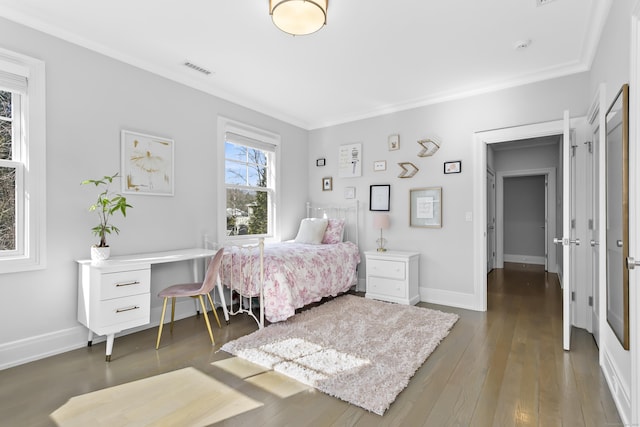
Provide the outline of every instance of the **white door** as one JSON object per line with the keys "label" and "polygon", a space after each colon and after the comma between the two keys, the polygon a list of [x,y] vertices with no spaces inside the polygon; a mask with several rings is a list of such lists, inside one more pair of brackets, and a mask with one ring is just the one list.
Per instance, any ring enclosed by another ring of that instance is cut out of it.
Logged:
{"label": "white door", "polygon": [[600,130],[599,121],[597,120],[592,123],[591,140],[589,154],[590,200],[591,216],[591,221],[589,229],[590,236],[591,262],[591,274],[589,278],[591,282],[590,302],[591,308],[590,312],[591,318],[588,323],[591,332],[598,347],[600,346],[600,318],[599,314],[600,296],[600,200],[601,173],[600,172],[600,152],[601,148],[600,139]]}
{"label": "white door", "polygon": [[487,169],[487,222],[486,226],[487,244],[487,274],[495,267],[496,247],[496,198],[495,175],[490,169]]}
{"label": "white door", "polygon": [[564,350],[570,350],[572,312],[573,268],[573,246],[581,242],[575,238],[575,232],[572,226],[573,186],[574,177],[573,170],[573,153],[570,124],[569,111],[565,111],[563,120],[562,165],[563,192],[562,225],[563,232],[561,238],[554,238],[554,243],[562,245],[562,275],[563,297],[563,346]]}
{"label": "white door", "polygon": [[549,254],[548,230],[549,216],[549,206],[548,202],[549,192],[549,177],[547,173],[544,177],[544,188],[545,192],[544,201],[545,206],[544,215],[544,223],[542,227],[544,234],[544,261],[545,271],[549,271],[549,264],[548,260]]}

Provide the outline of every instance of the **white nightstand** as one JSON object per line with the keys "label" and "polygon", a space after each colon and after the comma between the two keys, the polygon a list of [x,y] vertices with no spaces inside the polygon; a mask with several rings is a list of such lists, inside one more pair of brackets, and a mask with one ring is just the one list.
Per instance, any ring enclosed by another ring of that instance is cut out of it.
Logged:
{"label": "white nightstand", "polygon": [[415,252],[391,251],[382,252],[368,251],[364,253],[366,258],[366,293],[364,297],[409,305],[414,305],[420,301],[418,286],[419,272],[419,253]]}

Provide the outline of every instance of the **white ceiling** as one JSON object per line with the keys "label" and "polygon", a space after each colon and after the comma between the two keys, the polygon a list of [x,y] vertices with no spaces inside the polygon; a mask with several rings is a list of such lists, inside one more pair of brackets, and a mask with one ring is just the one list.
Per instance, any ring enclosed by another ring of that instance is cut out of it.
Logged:
{"label": "white ceiling", "polygon": [[[0,16],[7,18],[307,129],[312,129],[588,70],[612,0],[551,0],[538,7],[539,0],[329,0],[327,27],[310,36],[294,37],[281,32],[271,23],[267,0],[114,0],[104,2],[84,0],[0,0]],[[206,76],[183,66],[185,60],[210,70],[214,73]],[[531,40],[529,48],[516,50],[514,45],[523,40]]]}

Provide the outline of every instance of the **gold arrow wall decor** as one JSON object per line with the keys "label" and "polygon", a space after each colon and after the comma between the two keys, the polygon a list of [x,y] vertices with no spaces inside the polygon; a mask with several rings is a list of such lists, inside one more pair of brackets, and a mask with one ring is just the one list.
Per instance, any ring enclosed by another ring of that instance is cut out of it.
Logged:
{"label": "gold arrow wall decor", "polygon": [[414,176],[419,170],[415,165],[410,162],[402,162],[397,164],[401,167],[402,171],[398,176],[400,178],[410,178]]}
{"label": "gold arrow wall decor", "polygon": [[422,147],[421,151],[417,154],[419,158],[420,157],[428,157],[433,155],[440,147],[440,142],[435,139],[437,138],[425,138],[416,142]]}

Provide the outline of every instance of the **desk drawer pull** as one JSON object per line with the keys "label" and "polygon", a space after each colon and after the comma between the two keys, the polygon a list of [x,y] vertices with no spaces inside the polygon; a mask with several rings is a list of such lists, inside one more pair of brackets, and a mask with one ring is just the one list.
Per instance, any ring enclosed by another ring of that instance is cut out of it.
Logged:
{"label": "desk drawer pull", "polygon": [[137,285],[141,283],[138,281],[134,281],[132,282],[122,283],[118,283],[114,286],[119,287],[126,286]]}
{"label": "desk drawer pull", "polygon": [[129,311],[138,309],[141,307],[137,306],[133,306],[125,308],[120,308],[116,309],[116,313],[120,313]]}

